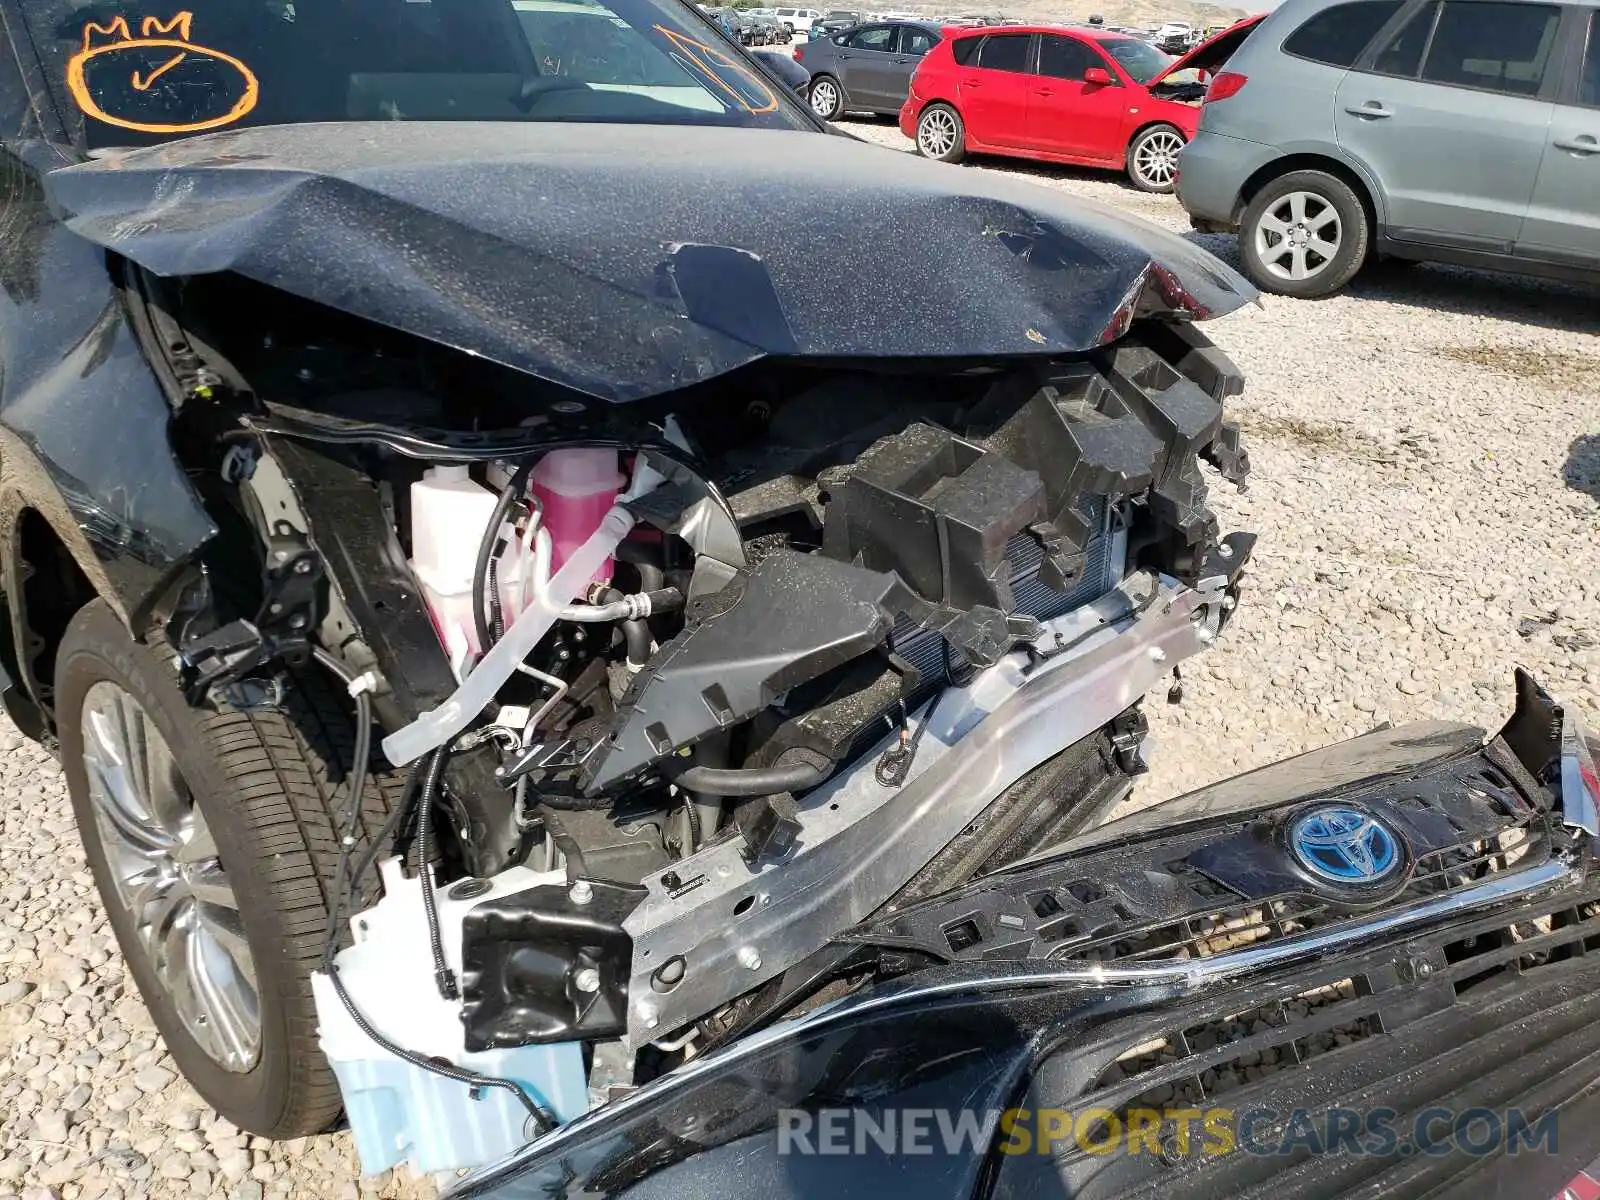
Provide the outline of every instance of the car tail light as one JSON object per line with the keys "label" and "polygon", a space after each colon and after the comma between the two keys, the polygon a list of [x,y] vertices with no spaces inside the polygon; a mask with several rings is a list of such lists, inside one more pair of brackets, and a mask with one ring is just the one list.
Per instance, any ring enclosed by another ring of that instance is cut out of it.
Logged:
{"label": "car tail light", "polygon": [[1247,82],[1247,76],[1235,72],[1223,71],[1215,75],[1211,81],[1204,96],[1204,102],[1220,101],[1231,97],[1240,92]]}
{"label": "car tail light", "polygon": [[794,48],[793,55],[793,59],[798,62],[804,62],[804,45],[798,45]]}

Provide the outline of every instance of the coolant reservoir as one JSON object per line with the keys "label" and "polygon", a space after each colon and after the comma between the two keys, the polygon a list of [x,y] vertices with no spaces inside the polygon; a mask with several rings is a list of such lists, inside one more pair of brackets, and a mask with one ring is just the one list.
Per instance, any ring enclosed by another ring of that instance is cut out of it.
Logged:
{"label": "coolant reservoir", "polygon": [[[574,551],[593,535],[614,503],[625,478],[619,470],[617,450],[598,448],[576,448],[550,451],[540,460],[532,472],[532,489],[543,508],[542,526],[550,533],[553,545],[552,570],[558,570]],[[607,582],[613,575],[613,559],[608,556],[589,582]]]}

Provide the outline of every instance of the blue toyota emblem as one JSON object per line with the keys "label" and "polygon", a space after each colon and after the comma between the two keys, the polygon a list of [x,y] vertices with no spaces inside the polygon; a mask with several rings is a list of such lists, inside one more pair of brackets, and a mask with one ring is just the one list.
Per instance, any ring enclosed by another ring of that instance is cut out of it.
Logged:
{"label": "blue toyota emblem", "polygon": [[1299,815],[1291,825],[1288,839],[1291,852],[1302,867],[1318,878],[1338,884],[1359,886],[1379,883],[1395,873],[1403,865],[1398,837],[1373,815],[1355,808],[1328,805],[1314,808]]}

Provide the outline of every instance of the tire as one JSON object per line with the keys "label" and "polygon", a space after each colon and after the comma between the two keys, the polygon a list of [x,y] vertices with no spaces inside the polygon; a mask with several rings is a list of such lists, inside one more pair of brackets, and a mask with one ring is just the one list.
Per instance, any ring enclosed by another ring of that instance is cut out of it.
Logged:
{"label": "tire", "polygon": [[965,157],[965,137],[964,124],[957,110],[944,103],[933,103],[924,108],[918,117],[916,142],[919,155],[948,163],[958,163]]}
{"label": "tire", "polygon": [[1157,124],[1142,130],[1134,137],[1127,148],[1125,163],[1128,176],[1135,187],[1146,192],[1169,195],[1175,190],[1177,171],[1177,155],[1187,140],[1176,127],[1165,124]]}
{"label": "tire", "polygon": [[809,87],[809,100],[813,113],[824,120],[836,120],[844,112],[844,93],[842,87],[834,77],[824,74],[820,74],[812,78]]}
{"label": "tire", "polygon": [[1346,285],[1366,260],[1370,236],[1365,209],[1355,191],[1339,177],[1317,170],[1293,171],[1269,182],[1254,196],[1242,214],[1239,237],[1241,258],[1245,274],[1262,290],[1302,298],[1317,298],[1333,294]]}
{"label": "tire", "polygon": [[[334,819],[347,805],[345,770],[354,747],[348,700],[313,667],[289,689],[282,711],[193,708],[186,703],[163,656],[134,641],[107,605],[96,600],[73,617],[57,654],[56,695],[62,761],[85,853],[130,972],[179,1069],[208,1104],[238,1127],[265,1137],[290,1138],[323,1130],[342,1108],[336,1079],[319,1049],[309,976],[320,965],[339,848]],[[391,805],[375,779],[364,793],[357,843],[380,826]],[[167,797],[164,803],[118,808],[110,780],[143,779],[145,796]],[[123,740],[123,761],[142,764],[134,771],[95,771],[92,787],[90,756],[103,763],[119,729],[141,731]],[[249,975],[254,986],[255,1046],[249,1051]],[[113,809],[134,834],[114,832]],[[126,889],[140,886],[148,899],[124,898]],[[170,866],[177,877],[154,884]],[[177,847],[170,858],[159,845]]]}

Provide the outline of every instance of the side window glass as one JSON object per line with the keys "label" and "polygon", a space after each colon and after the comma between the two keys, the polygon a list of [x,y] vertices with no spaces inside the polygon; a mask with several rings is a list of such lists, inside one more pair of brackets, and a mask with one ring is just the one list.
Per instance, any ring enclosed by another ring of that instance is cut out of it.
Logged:
{"label": "side window glass", "polygon": [[1352,3],[1339,4],[1319,12],[1300,25],[1283,43],[1284,53],[1337,67],[1349,68],[1356,62],[1362,51],[1383,26],[1401,7],[1400,0],[1357,0]]}
{"label": "side window glass", "polygon": [[980,37],[969,36],[958,38],[954,41],[952,47],[952,56],[959,65],[963,66],[976,65],[976,52],[980,44],[984,39]]}
{"label": "side window glass", "polygon": [[1587,106],[1600,107],[1600,10],[1597,10],[1591,19],[1587,43],[1587,49],[1579,89],[1579,103]]}
{"label": "side window glass", "polygon": [[1049,35],[1041,37],[1038,71],[1039,75],[1068,80],[1082,80],[1085,69],[1095,65],[1103,65],[1091,49],[1072,38]]}
{"label": "side window glass", "polygon": [[937,42],[937,36],[928,30],[912,26],[902,26],[900,32],[900,53],[917,57],[925,56]]}
{"label": "side window glass", "polygon": [[1559,7],[1493,0],[1446,0],[1426,54],[1422,75],[1424,81],[1529,96],[1538,94],[1551,55],[1560,18]]}
{"label": "side window glass", "polygon": [[1374,60],[1372,68],[1377,73],[1408,78],[1416,77],[1438,13],[1439,4],[1434,0],[1417,11],[1379,51]]}
{"label": "side window glass", "polygon": [[988,69],[1021,73],[1027,70],[1028,51],[1031,34],[1005,34],[986,37],[978,55],[978,66]]}
{"label": "side window glass", "polygon": [[847,44],[856,49],[885,52],[891,49],[894,30],[889,26],[875,26],[858,30],[847,39]]}

